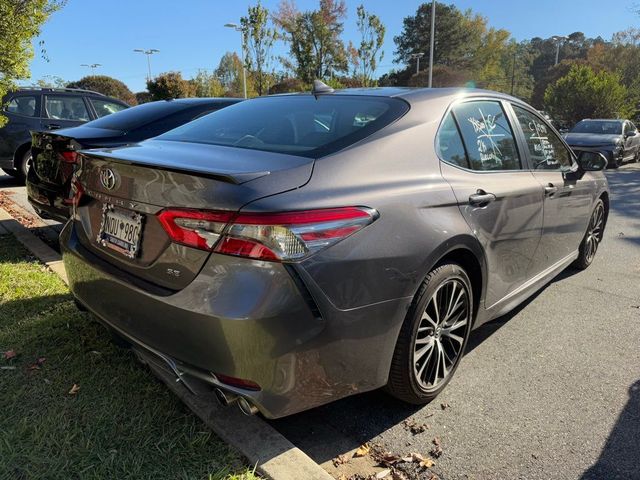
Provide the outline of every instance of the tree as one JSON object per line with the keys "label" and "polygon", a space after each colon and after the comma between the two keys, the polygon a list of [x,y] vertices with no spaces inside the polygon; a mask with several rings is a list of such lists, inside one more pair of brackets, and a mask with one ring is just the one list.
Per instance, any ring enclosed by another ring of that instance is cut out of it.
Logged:
{"label": "tree", "polygon": [[385,32],[385,27],[382,23],[379,17],[366,11],[363,4],[357,6],[357,27],[361,37],[359,45],[357,49],[350,44],[349,48],[349,52],[354,69],[354,77],[359,78],[361,86],[371,86],[373,83],[372,76],[377,67],[377,63],[383,59],[384,53],[381,49],[384,42]]}
{"label": "tree", "polygon": [[256,6],[248,6],[248,13],[246,17],[241,17],[242,32],[245,48],[245,66],[251,72],[258,95],[262,95],[267,92],[271,78],[269,67],[271,60],[271,49],[278,36],[275,29],[268,27],[269,17],[269,11],[261,5],[259,1]]}
{"label": "tree", "polygon": [[195,95],[195,87],[188,81],[182,78],[182,75],[178,72],[166,72],[147,82],[147,88],[153,100],[159,100],[192,97]]}
{"label": "tree", "polygon": [[212,73],[209,73],[205,70],[198,70],[196,76],[190,80],[194,88],[194,95],[197,97],[221,97],[225,95],[225,90],[222,84],[216,75]]}
{"label": "tree", "polygon": [[[479,16],[472,16],[471,11],[461,12],[457,7],[436,2],[436,11],[437,27],[435,32],[434,51],[434,64],[460,68],[468,68],[473,59],[473,54],[480,44],[483,29],[486,25],[486,20]],[[406,17],[403,21],[403,29],[400,35],[393,37],[396,44],[396,63],[410,64],[412,55],[418,53],[429,54],[430,46],[431,2],[421,4],[418,8],[415,15]]]}
{"label": "tree", "polygon": [[[64,1],[58,0],[0,0],[0,102],[9,90],[14,89],[16,80],[28,78],[30,74],[29,64],[34,54],[32,43],[32,39],[39,35],[42,26],[52,14],[64,5]],[[0,115],[0,127],[6,123],[6,117]],[[42,54],[46,57],[46,53],[43,48],[43,42],[41,41]]]}
{"label": "tree", "polygon": [[347,72],[347,58],[345,46],[340,37],[343,31],[343,21],[346,15],[346,5],[344,0],[319,0],[319,10],[299,12],[292,1],[283,0],[274,16],[274,23],[284,31],[283,39],[289,44],[290,58],[281,58],[281,62],[305,83],[310,84],[316,79],[323,79],[331,77],[334,73]]}
{"label": "tree", "polygon": [[66,88],[77,88],[95,91],[111,97],[117,98],[131,105],[137,105],[137,101],[135,96],[127,86],[121,81],[111,77],[103,75],[92,75],[81,78],[77,81],[68,83]]}
{"label": "tree", "polygon": [[584,65],[573,65],[568,73],[546,89],[544,99],[547,107],[553,116],[570,123],[574,123],[584,118],[626,118],[632,115],[634,108],[628,101],[629,91],[620,81],[620,76],[603,70],[596,73],[591,67]]}
{"label": "tree", "polygon": [[43,88],[64,88],[67,86],[68,82],[61,77],[52,75],[45,75],[45,77],[37,80],[36,83],[37,86]]}
{"label": "tree", "polygon": [[151,95],[149,92],[145,91],[140,91],[142,92],[136,92],[135,95],[138,105],[143,104],[152,101]]}
{"label": "tree", "polygon": [[[224,92],[224,96],[240,98],[244,96],[243,87],[243,63],[236,53],[232,52],[226,52],[222,57],[217,68],[214,73],[222,85]],[[247,96],[252,97],[257,95],[252,79],[252,75],[247,75]]]}

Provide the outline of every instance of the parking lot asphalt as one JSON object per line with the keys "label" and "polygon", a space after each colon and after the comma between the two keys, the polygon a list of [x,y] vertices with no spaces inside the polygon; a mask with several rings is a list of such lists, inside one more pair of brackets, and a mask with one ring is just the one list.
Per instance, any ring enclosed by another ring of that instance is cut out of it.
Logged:
{"label": "parking lot asphalt", "polygon": [[[433,438],[439,438],[443,451],[433,470],[442,480],[465,479],[640,479],[640,164],[632,164],[606,173],[612,189],[611,210],[604,239],[593,265],[584,272],[566,271],[517,310],[474,331],[462,363],[450,385],[436,401],[422,408],[404,405],[379,391],[359,395],[271,423],[297,446],[335,475],[332,459],[366,442],[398,454],[417,452],[426,456],[433,447]],[[0,176],[0,191],[7,192],[24,208],[29,208],[23,188],[7,176]],[[412,434],[405,421],[426,426],[422,433]]]}

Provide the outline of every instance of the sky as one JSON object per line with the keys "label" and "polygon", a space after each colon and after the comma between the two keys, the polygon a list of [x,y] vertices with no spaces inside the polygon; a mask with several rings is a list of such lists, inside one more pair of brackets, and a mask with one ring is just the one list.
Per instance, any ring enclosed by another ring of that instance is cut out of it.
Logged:
{"label": "sky", "polygon": [[[214,70],[225,51],[240,51],[240,33],[224,27],[225,23],[236,22],[256,0],[68,0],[67,5],[50,18],[35,41],[36,54],[31,66],[32,82],[52,74],[72,82],[91,72],[80,64],[102,64],[95,72],[121,79],[134,92],[144,90],[147,68],[145,56],[132,50],[153,48],[161,51],[151,57],[152,75],[168,71],[180,71],[185,78],[191,78],[200,69]],[[635,0],[620,0],[613,2],[598,0],[448,0],[462,10],[469,8],[487,18],[490,26],[509,30],[516,40],[569,34],[580,30],[590,37],[611,38],[613,33],[635,26],[640,26],[640,16],[634,13]],[[395,46],[392,39],[402,31],[402,18],[414,14],[421,2],[412,0],[347,0],[348,13],[343,39],[358,42],[355,13],[357,5],[364,3],[367,10],[378,15],[386,26],[384,57],[376,73],[380,75],[397,66],[393,62]],[[318,0],[296,0],[299,10],[315,9]],[[37,52],[38,40],[44,40],[49,62],[44,61]],[[262,0],[262,5],[273,11],[277,8],[279,0]],[[280,45],[273,49],[275,54],[286,54],[286,46]]]}

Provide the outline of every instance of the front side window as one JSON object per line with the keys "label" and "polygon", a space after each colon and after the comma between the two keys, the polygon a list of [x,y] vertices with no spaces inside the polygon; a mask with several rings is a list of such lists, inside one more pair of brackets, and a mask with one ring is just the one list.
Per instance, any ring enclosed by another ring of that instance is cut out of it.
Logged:
{"label": "front side window", "polygon": [[121,104],[95,98],[89,98],[95,110],[96,114],[98,118],[126,109],[127,107]]}
{"label": "front side window", "polygon": [[318,158],[340,150],[360,140],[382,128],[398,118],[408,110],[408,104],[402,100],[393,98],[350,95],[286,95],[253,99],[235,104],[170,131],[158,138],[162,140],[201,143],[266,151]]}
{"label": "front side window", "polygon": [[513,107],[517,118],[525,137],[533,169],[556,170],[567,170],[571,168],[572,164],[571,154],[562,142],[546,123],[532,113],[524,109],[514,105]]}
{"label": "front side window", "polygon": [[465,168],[470,168],[468,160],[465,153],[464,146],[454,119],[451,113],[448,113],[439,130],[437,136],[437,148],[440,158],[445,162]]}
{"label": "front side window", "polygon": [[471,169],[479,171],[508,170],[521,170],[521,163],[513,133],[501,104],[496,101],[473,101],[460,104],[453,108],[453,112],[463,139]]}
{"label": "front side window", "polygon": [[46,116],[51,119],[82,121],[89,121],[90,119],[89,115],[82,97],[55,95],[47,95],[45,98],[45,108]]}
{"label": "front side window", "polygon": [[29,117],[36,117],[36,96],[16,96],[7,104],[6,109],[7,112]]}

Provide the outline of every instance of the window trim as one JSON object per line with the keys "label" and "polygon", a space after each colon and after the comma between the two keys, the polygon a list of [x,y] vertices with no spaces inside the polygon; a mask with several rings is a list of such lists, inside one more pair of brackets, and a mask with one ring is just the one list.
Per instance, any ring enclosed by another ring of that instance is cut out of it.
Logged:
{"label": "window trim", "polygon": [[[2,112],[6,114],[13,115],[22,118],[33,119],[37,119],[41,118],[40,103],[41,105],[41,95],[34,93],[24,93],[20,92],[20,93],[10,96],[7,101],[2,107]],[[15,99],[25,97],[32,97],[35,99],[34,114],[33,116],[30,116],[15,112],[8,111],[8,107],[11,102]]]}
{"label": "window trim", "polygon": [[[518,133],[514,128],[512,110],[509,105],[509,101],[499,97],[484,94],[476,96],[472,95],[457,99],[449,104],[441,118],[434,138],[434,150],[439,161],[448,165],[466,172],[484,175],[488,174],[505,173],[513,174],[516,173],[531,173],[530,165],[527,157],[523,157],[522,145],[519,140]],[[438,136],[448,114],[451,113],[463,145],[469,166],[471,167],[471,163],[468,156],[467,147],[459,127],[457,118],[453,113],[453,109],[461,103],[488,101],[500,104],[512,132],[516,149],[521,165],[520,169],[512,170],[508,169],[500,170],[475,170],[471,168],[467,168],[451,163],[440,157],[438,146]]]}
{"label": "window trim", "polygon": [[[538,113],[531,107],[524,103],[518,102],[512,100],[507,102],[510,113],[513,117],[517,126],[517,135],[522,145],[524,150],[529,171],[537,173],[545,172],[552,173],[550,172],[565,173],[574,170],[577,165],[577,156],[571,147],[566,142],[562,136],[543,116]],[[542,170],[533,168],[533,164],[527,143],[526,136],[517,118],[514,106],[520,108],[537,118],[554,133],[568,151],[572,164],[570,169],[564,170]]]}
{"label": "window trim", "polygon": [[[74,95],[56,93],[50,94],[44,94],[42,100],[41,114],[42,114],[41,118],[49,120],[63,121],[68,122],[80,122],[85,123],[92,120],[96,119],[88,104],[87,100],[84,95]],[[89,118],[90,119],[86,121],[69,119],[59,119],[51,118],[46,108],[47,98],[51,96],[52,97],[65,97],[81,99],[84,105]]]}

